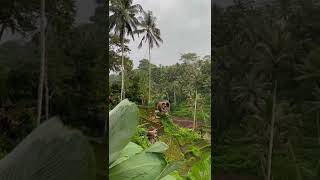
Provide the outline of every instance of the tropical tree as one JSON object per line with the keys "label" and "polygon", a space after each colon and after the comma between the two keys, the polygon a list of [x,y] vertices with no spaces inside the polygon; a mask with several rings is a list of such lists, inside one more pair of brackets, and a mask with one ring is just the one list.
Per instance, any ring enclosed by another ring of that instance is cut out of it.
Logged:
{"label": "tropical tree", "polygon": [[41,16],[40,25],[41,37],[40,35],[41,52],[40,71],[39,83],[38,90],[38,95],[37,114],[37,118],[36,125],[39,126],[41,117],[42,102],[43,94],[43,90],[45,74],[45,63],[46,65],[45,58],[45,0],[41,0]]}
{"label": "tropical tree", "polygon": [[267,180],[272,180],[272,159],[273,149],[274,133],[276,117],[275,116],[276,112],[277,88],[277,83],[280,75],[280,71],[279,69],[285,65],[290,65],[288,63],[291,57],[288,52],[289,48],[289,33],[285,32],[285,27],[283,22],[279,22],[271,25],[274,27],[272,31],[271,28],[267,28],[263,31],[264,37],[269,39],[263,39],[261,42],[257,43],[257,48],[260,53],[258,54],[262,61],[258,63],[258,67],[262,67],[265,71],[265,77],[271,77],[271,81],[273,89],[273,100],[272,111],[270,132],[269,145],[268,157],[267,172]]}
{"label": "tropical tree", "polygon": [[198,97],[198,92],[200,85],[201,87],[201,82],[199,82],[199,79],[201,75],[200,69],[202,61],[198,55],[194,53],[184,53],[186,54],[182,54],[180,60],[184,63],[182,64],[184,71],[183,77],[186,77],[185,82],[187,82],[187,84],[185,84],[185,91],[187,91],[191,100],[193,99],[193,129],[197,128],[196,127],[196,120]]}
{"label": "tropical tree", "polygon": [[33,0],[27,1],[18,1],[4,0],[0,2],[1,9],[0,10],[0,40],[6,30],[10,30],[12,34],[18,33],[20,35],[27,35],[27,33],[34,31],[36,28],[36,20],[37,14],[34,12],[38,12],[39,8],[39,6],[38,1]]}
{"label": "tropical tree", "polygon": [[[46,1],[42,0],[40,8],[40,47],[41,51],[40,72],[38,89],[37,118],[36,122],[37,126],[40,124],[43,94],[44,92],[45,98],[45,119],[49,119],[49,99],[48,76],[48,65],[46,53],[46,31],[52,32],[57,34],[56,38],[61,40],[64,32],[68,32],[71,28],[73,24],[74,20],[75,10],[73,1],[49,1],[46,9]],[[55,15],[60,14],[57,16]]]}
{"label": "tropical tree", "polygon": [[152,11],[148,11],[143,13],[143,18],[140,25],[142,29],[136,30],[136,33],[138,33],[138,35],[143,33],[144,34],[139,45],[138,44],[138,48],[141,48],[143,44],[143,42],[148,43],[149,57],[149,85],[148,98],[148,102],[150,102],[151,96],[150,94],[151,90],[151,57],[150,50],[154,47],[154,43],[158,48],[160,46],[159,42],[163,42],[163,41],[160,36],[160,30],[156,25],[156,18],[153,16]]}
{"label": "tropical tree", "polygon": [[[319,5],[311,1],[297,1],[277,0],[271,2],[263,3],[248,7],[242,1],[227,8],[216,8],[215,12],[214,51],[214,67],[218,69],[213,74],[214,81],[215,121],[214,127],[218,127],[216,145],[222,150],[214,157],[224,164],[216,165],[233,173],[241,171],[249,173],[265,179],[312,179],[319,177],[318,162],[314,160],[314,165],[308,164],[315,155],[308,152],[312,146],[312,152],[318,153],[320,130],[318,89],[319,85],[319,35],[314,34],[319,28]],[[238,153],[245,146],[244,155],[229,160],[222,157],[232,156]],[[225,152],[232,147],[237,150],[233,152]],[[248,150],[252,153],[251,161],[247,154]],[[252,167],[258,167],[255,172],[251,171]],[[242,161],[246,163],[238,164],[234,162]],[[226,168],[227,162],[233,165]],[[230,136],[226,142],[225,135]],[[216,172],[221,171],[217,167]]]}
{"label": "tropical tree", "polygon": [[140,23],[136,16],[139,13],[143,11],[141,5],[137,4],[132,5],[133,1],[131,0],[111,0],[110,3],[109,30],[113,30],[115,34],[119,36],[121,42],[122,54],[122,65],[121,72],[122,76],[121,87],[121,101],[124,97],[124,43],[125,35],[131,35],[131,36],[134,41],[134,31],[137,30],[137,27]]}

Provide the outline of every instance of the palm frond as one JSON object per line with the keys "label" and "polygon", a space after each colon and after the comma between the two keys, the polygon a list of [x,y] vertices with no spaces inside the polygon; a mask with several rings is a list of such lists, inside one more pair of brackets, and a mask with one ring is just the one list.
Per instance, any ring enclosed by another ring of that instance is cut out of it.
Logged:
{"label": "palm frond", "polygon": [[155,22],[156,18],[152,15],[152,11],[148,11],[143,13],[143,18],[140,23],[140,26],[142,28],[134,32],[138,33],[138,37],[141,33],[145,33],[140,43],[139,44],[138,48],[141,48],[143,44],[143,41],[148,42],[148,43],[151,49],[152,48],[154,47],[154,43],[158,48],[160,46],[159,42],[163,42],[163,41],[160,36],[160,29],[156,27],[156,23]]}
{"label": "palm frond", "polygon": [[143,41],[146,37],[144,35],[138,46],[139,50],[142,46],[143,44]]}
{"label": "palm frond", "polygon": [[109,31],[114,31],[114,34],[118,34],[121,39],[123,39],[125,34],[131,36],[134,41],[134,31],[136,31],[138,26],[140,25],[140,22],[136,16],[141,12],[143,12],[143,10],[142,6],[138,4],[132,5],[132,0],[111,0],[110,5],[111,3],[109,10],[113,14],[109,16]]}

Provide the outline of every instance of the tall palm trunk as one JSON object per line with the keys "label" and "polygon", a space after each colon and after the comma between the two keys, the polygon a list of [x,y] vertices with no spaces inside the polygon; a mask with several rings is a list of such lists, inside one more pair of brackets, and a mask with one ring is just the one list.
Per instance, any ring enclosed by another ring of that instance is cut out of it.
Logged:
{"label": "tall palm trunk", "polygon": [[124,39],[123,37],[121,41],[122,51],[122,65],[121,72],[122,76],[121,87],[121,102],[124,98]]}
{"label": "tall palm trunk", "polygon": [[45,69],[44,78],[45,76],[44,81],[44,86],[45,90],[44,88],[45,94],[45,119],[48,120],[49,118],[49,96],[48,81],[48,60],[49,59],[45,58]]}
{"label": "tall palm trunk", "polygon": [[273,144],[274,136],[274,130],[276,107],[276,98],[277,84],[277,80],[275,80],[273,95],[273,99],[272,112],[271,124],[270,133],[269,146],[268,157],[267,176],[267,180],[271,180],[271,175],[272,159]]}
{"label": "tall palm trunk", "polygon": [[195,94],[194,109],[193,125],[193,130],[195,130],[196,126],[196,119],[197,105],[197,91],[196,89]]}
{"label": "tall palm trunk", "polygon": [[151,62],[150,47],[150,42],[149,45],[149,82],[148,97],[148,103],[150,103],[151,97]]}
{"label": "tall palm trunk", "polygon": [[289,138],[288,142],[289,150],[293,159],[294,163],[295,163],[295,167],[296,171],[297,180],[301,180],[302,178],[301,172],[298,164],[297,163],[296,155],[295,155],[293,147],[291,142]]}
{"label": "tall palm trunk", "polygon": [[318,143],[320,146],[320,127],[319,116],[319,112],[317,112],[316,115],[316,119],[317,123],[316,121],[317,125],[318,139]]}
{"label": "tall palm trunk", "polygon": [[36,126],[39,126],[41,117],[42,104],[43,92],[44,75],[45,67],[45,29],[44,25],[45,17],[45,0],[41,0],[41,12],[40,25],[41,37],[40,35],[41,52],[40,71],[39,83],[38,90],[38,96],[37,109],[37,113]]}
{"label": "tall palm trunk", "polygon": [[174,108],[176,105],[176,98],[175,85],[174,88]]}

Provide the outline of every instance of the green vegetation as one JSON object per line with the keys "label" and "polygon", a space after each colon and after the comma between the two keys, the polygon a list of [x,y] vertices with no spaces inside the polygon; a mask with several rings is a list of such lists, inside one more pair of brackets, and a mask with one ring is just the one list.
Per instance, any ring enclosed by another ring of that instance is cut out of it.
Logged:
{"label": "green vegetation", "polygon": [[[38,161],[31,158],[38,158],[39,162],[47,160],[39,158],[48,152],[61,150],[66,157],[75,158],[78,152],[82,147],[77,146],[77,142],[102,138],[105,134],[105,121],[107,114],[107,68],[107,55],[105,51],[105,12],[103,4],[98,4],[88,19],[82,23],[77,22],[77,2],[73,0],[46,0],[45,10],[42,5],[45,0],[15,1],[5,0],[1,2],[0,15],[0,37],[1,41],[0,48],[0,154],[1,162],[5,161],[10,154],[38,126],[50,119],[49,117],[59,116],[65,126],[80,130],[86,136],[85,140],[81,137],[77,140],[72,139],[70,146],[79,147],[77,151],[64,144],[59,144],[60,148],[52,141],[48,141],[49,145],[43,147],[34,145],[34,149],[30,149],[24,155],[29,154],[30,159],[27,160],[21,157],[24,162],[18,166],[29,167],[35,171],[42,166]],[[97,164],[105,164],[106,154],[101,152],[97,157]],[[75,177],[71,176],[57,179],[77,179],[82,174],[80,166]],[[45,28],[38,29],[40,19],[45,20]],[[6,41],[8,33],[17,38]],[[16,176],[17,179],[43,179],[37,177],[23,178]],[[55,173],[40,170],[47,176]],[[106,141],[100,146],[106,151]],[[53,172],[66,173],[64,172],[53,168]],[[75,156],[68,155],[69,151],[73,152]],[[106,178],[98,175],[101,180]],[[45,48],[42,48],[44,44],[39,42],[45,42]],[[60,168],[65,166],[55,164]],[[56,135],[63,134],[63,130]],[[42,92],[38,86],[42,86]],[[97,153],[100,149],[94,149]],[[87,150],[83,149],[82,154]],[[43,33],[45,29],[45,37]],[[89,159],[85,160],[89,163]]]}
{"label": "green vegetation", "polygon": [[[101,5],[97,7],[91,19],[90,23],[86,23],[79,25],[74,25],[74,21],[76,8],[74,2],[70,0],[64,1],[51,0],[46,10],[48,18],[46,36],[46,57],[48,61],[47,68],[48,94],[48,99],[49,117],[59,115],[64,123],[75,128],[79,129],[88,136],[93,137],[101,137],[104,132],[104,128],[106,113],[106,102],[107,96],[106,92],[107,70],[104,68],[107,62],[105,50],[105,43],[103,39],[105,29],[104,22],[104,9]],[[6,143],[0,145],[0,152],[10,152],[28,134],[34,129],[37,123],[37,108],[40,55],[39,40],[39,33],[32,31],[22,44],[20,40],[8,41],[0,44],[0,136]],[[32,30],[27,27],[29,23],[33,23],[31,16],[35,15],[39,16],[40,1],[27,1],[17,2],[9,1],[3,4],[9,7],[2,7],[0,11],[7,9],[11,14],[22,13],[22,15],[17,15],[16,19],[22,23],[17,27],[13,27],[21,30],[25,29]],[[45,96],[44,94],[43,107],[41,122],[45,120]],[[8,21],[1,19],[0,23]],[[29,17],[25,19],[20,19],[20,17]],[[8,16],[1,16],[0,18],[6,18]],[[26,15],[24,11],[30,11]],[[20,8],[27,8],[21,11]],[[20,33],[17,29],[16,33]],[[20,6],[15,8],[10,7]]]}
{"label": "green vegetation", "polygon": [[109,130],[109,179],[123,180],[132,179],[147,180],[151,179],[160,180],[176,169],[173,165],[166,162],[162,153],[168,149],[168,146],[164,143],[160,141],[157,142],[144,149],[140,146],[130,141],[135,131],[134,131],[139,120],[138,113],[138,109],[134,103],[132,103],[125,99],[118,104],[109,114],[110,123]]}
{"label": "green vegetation", "polygon": [[144,129],[143,124],[138,126],[137,127],[136,131],[133,137],[132,138],[132,142],[133,142],[139,145],[145,149],[151,145],[149,141],[147,136],[147,132],[145,128]]}
{"label": "green vegetation", "polygon": [[[29,134],[26,138],[24,138],[20,144],[12,151],[0,160],[0,179],[12,180],[19,179],[77,179],[81,180],[96,179],[96,168],[94,152],[87,139],[80,131],[68,128],[57,117],[53,117],[43,123]],[[104,177],[98,177],[101,179],[106,178]]]}
{"label": "green vegetation", "polygon": [[[173,106],[173,110],[171,114],[173,116],[184,117],[189,118],[193,118],[193,107],[190,106],[190,102],[189,104],[185,102],[179,104],[174,107]],[[198,120],[207,122],[209,125],[211,121],[211,104],[207,104],[211,102],[205,102],[207,103],[202,105],[201,108],[199,108],[196,115],[196,119]]]}
{"label": "green vegetation", "polygon": [[[211,178],[210,168],[211,164],[210,148],[211,124],[211,94],[210,90],[211,80],[211,56],[199,56],[195,53],[183,53],[176,64],[166,66],[151,64],[151,49],[155,46],[159,47],[163,41],[161,37],[163,33],[157,26],[156,16],[150,11],[145,11],[141,5],[137,4],[133,4],[133,1],[117,0],[112,0],[109,5],[111,10],[109,16],[111,21],[109,35],[109,58],[110,62],[109,71],[109,96],[111,102],[109,108],[109,116],[111,117],[114,110],[123,102],[122,99],[126,98],[138,105],[139,109],[138,116],[138,123],[135,127],[135,132],[130,131],[122,133],[132,133],[128,147],[133,148],[140,149],[134,157],[132,157],[123,162],[127,162],[128,166],[119,166],[120,164],[113,167],[111,169],[117,168],[119,173],[111,174],[113,179],[117,179],[116,175],[128,168],[127,177],[121,176],[122,180],[137,176],[138,179],[149,177],[151,180],[156,178],[148,174],[148,167],[142,164],[148,163],[149,159],[144,159],[146,154],[139,154],[149,149],[154,149],[159,142],[166,143],[166,150],[161,152],[161,157],[163,157],[170,171],[166,177],[162,177],[162,180],[169,179],[202,179],[206,180]],[[135,41],[138,36],[139,48],[146,45],[149,51],[149,58],[145,59],[141,57],[137,68],[133,69],[133,61],[126,55],[131,49],[127,46],[131,40]],[[171,109],[168,115],[160,116],[155,112],[157,103],[163,100],[169,100]],[[141,165],[137,171],[145,175],[131,173],[130,160]],[[158,163],[154,168],[154,175],[158,173],[163,164],[159,159],[155,158]],[[154,128],[157,129],[157,137],[153,137],[153,133]],[[152,144],[150,138],[156,138],[156,142]],[[125,121],[127,115],[122,115],[121,120]],[[119,133],[125,132],[125,128],[120,128]],[[131,35],[130,40],[125,38],[126,35]],[[142,156],[136,160],[135,156]],[[129,13],[131,16],[124,16]],[[113,137],[117,140],[117,135]]]}
{"label": "green vegetation", "polygon": [[122,100],[109,114],[110,121],[109,132],[109,157],[111,158],[109,164],[109,173],[111,179],[130,179],[133,177],[140,179],[159,179],[163,180],[168,179],[210,179],[211,175],[211,163],[210,146],[209,142],[202,139],[199,134],[195,132],[191,129],[181,128],[176,125],[166,116],[161,117],[160,121],[164,127],[164,131],[159,140],[155,144],[151,144],[148,140],[145,127],[147,123],[136,126],[141,115],[135,105],[127,100]]}
{"label": "green vegetation", "polygon": [[214,79],[214,91],[215,105],[214,109],[215,153],[213,166],[216,175],[234,175],[253,176],[257,179],[274,180],[289,179],[294,180],[303,179],[308,180],[319,179],[320,152],[319,99],[320,41],[319,36],[320,4],[316,1],[284,0],[275,0],[262,2],[248,0],[236,1],[233,5],[224,8],[214,5],[212,10],[215,24],[213,37],[215,41],[214,46],[213,65],[215,69],[212,75]]}

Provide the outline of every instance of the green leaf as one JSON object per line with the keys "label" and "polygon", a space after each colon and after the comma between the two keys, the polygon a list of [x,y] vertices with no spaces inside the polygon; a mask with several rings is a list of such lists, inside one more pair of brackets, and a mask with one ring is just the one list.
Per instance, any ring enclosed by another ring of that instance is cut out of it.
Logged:
{"label": "green leaf", "polygon": [[78,179],[80,180],[95,179],[95,160],[93,151],[88,141],[79,131],[71,130],[65,127],[58,118],[52,118],[44,122],[27,136],[13,151],[0,161],[0,180],[16,180],[33,179],[37,180],[48,179]]}
{"label": "green leaf", "polygon": [[159,180],[176,180],[176,178],[175,177],[171,175],[168,175],[164,177]]}
{"label": "green leaf", "polygon": [[110,169],[109,172],[109,176],[110,180],[147,180],[156,179],[162,171],[166,165],[166,162],[162,155],[157,153],[142,152],[138,154]]}
{"label": "green leaf", "polygon": [[168,149],[168,145],[163,142],[159,141],[155,142],[157,143],[152,144],[149,148],[144,151],[149,152],[161,153],[167,150]]}
{"label": "green leaf", "polygon": [[203,159],[199,162],[194,165],[191,170],[190,172],[189,170],[188,177],[189,179],[202,180],[210,180],[211,178],[211,155],[205,155]]}
{"label": "green leaf", "polygon": [[162,179],[161,180],[168,175],[179,168],[183,163],[182,161],[175,161],[171,163],[166,166],[164,170],[163,170],[158,178],[158,179]]}
{"label": "green leaf", "polygon": [[130,158],[131,157],[140,152],[143,151],[143,148],[140,146],[134,143],[130,142],[129,142],[127,146],[120,152],[119,158],[110,165],[109,168],[111,168]]}
{"label": "green leaf", "polygon": [[173,176],[176,180],[184,180],[186,179],[180,176],[178,171],[175,171],[169,175]]}
{"label": "green leaf", "polygon": [[119,156],[121,151],[129,142],[134,133],[138,124],[138,110],[137,106],[126,99],[122,101],[114,108],[114,109],[109,112],[109,164],[110,164],[116,160]]}

